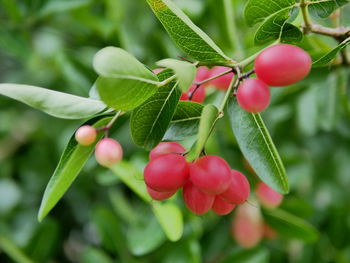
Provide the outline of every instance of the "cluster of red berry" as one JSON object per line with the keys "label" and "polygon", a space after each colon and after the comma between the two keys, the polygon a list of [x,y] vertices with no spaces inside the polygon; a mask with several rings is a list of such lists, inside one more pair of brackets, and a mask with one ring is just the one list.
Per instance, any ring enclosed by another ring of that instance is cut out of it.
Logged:
{"label": "cluster of red berry", "polygon": [[174,195],[178,190],[182,188],[184,201],[189,210],[196,214],[203,214],[207,212],[211,209],[216,213],[220,215],[224,215],[229,213],[234,209],[235,205],[240,204],[246,201],[250,193],[250,186],[248,181],[243,174],[235,170],[231,169],[225,160],[217,156],[208,155],[198,158],[194,163],[188,163],[183,155],[187,151],[183,146],[175,142],[162,142],[150,152],[150,161],[145,168],[144,173],[144,177],[148,192],[153,199],[158,200],[164,200]]}

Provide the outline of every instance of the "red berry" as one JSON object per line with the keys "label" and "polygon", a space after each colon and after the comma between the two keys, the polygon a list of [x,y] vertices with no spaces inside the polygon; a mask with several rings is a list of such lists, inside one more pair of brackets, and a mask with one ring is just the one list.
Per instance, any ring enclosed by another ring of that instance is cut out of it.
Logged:
{"label": "red berry", "polygon": [[86,125],[79,127],[75,134],[75,138],[77,142],[81,145],[86,146],[88,146],[95,142],[97,135],[96,129],[94,127],[87,125]]}
{"label": "red berry", "polygon": [[196,82],[200,82],[204,80],[205,80],[210,77],[210,71],[207,67],[203,66],[201,66],[197,69],[197,73],[195,79]]}
{"label": "red berry", "polygon": [[216,214],[220,215],[224,215],[228,214],[234,209],[235,205],[233,204],[231,204],[223,200],[221,197],[217,196],[216,196],[213,204],[212,209]]}
{"label": "red berry", "polygon": [[[198,103],[202,103],[205,99],[206,95],[204,86],[200,86],[195,92],[193,96],[192,97],[191,101],[198,102]],[[194,91],[196,87],[196,85],[191,85],[190,89],[185,93],[182,93],[180,100],[185,101],[189,100],[190,96]]]}
{"label": "red berry", "polygon": [[239,87],[237,93],[237,100],[240,106],[245,110],[249,112],[256,113],[260,112],[266,109],[270,102],[270,91],[267,85],[263,82],[258,79],[246,79]]}
{"label": "red berry", "polygon": [[149,155],[150,160],[152,160],[164,154],[170,153],[174,153],[181,154],[185,152],[186,152],[186,150],[181,144],[174,142],[161,142],[153,149],[151,151]]}
{"label": "red berry", "polygon": [[208,195],[203,192],[195,186],[189,181],[188,181],[183,188],[183,198],[185,203],[189,210],[196,214],[203,214],[207,212],[211,209],[214,202],[215,197],[213,196]]}
{"label": "red berry", "polygon": [[175,191],[183,186],[186,182],[188,178],[189,174],[189,168],[188,164],[183,156],[176,154],[172,154],[164,154],[150,161],[145,168],[144,173],[144,177],[146,185],[156,191],[161,192],[171,192]]}
{"label": "red berry", "polygon": [[227,202],[234,204],[240,204],[245,202],[249,196],[250,192],[250,187],[249,183],[247,179],[243,174],[236,170],[231,169],[231,180],[230,184],[228,188],[225,192],[220,195],[221,198]]}
{"label": "red berry", "polygon": [[112,166],[117,163],[122,159],[123,151],[121,145],[117,141],[110,138],[105,138],[103,139],[97,143],[95,150],[95,157],[98,163],[103,166],[108,167]]}
{"label": "red berry", "polygon": [[260,182],[257,187],[256,190],[256,195],[260,202],[265,206],[270,208],[274,208],[279,206],[283,199],[283,195],[277,192],[265,184],[261,182]]}
{"label": "red berry", "polygon": [[[234,73],[233,72],[224,75],[218,78],[214,79],[209,82],[209,85],[213,85],[214,86],[218,89],[223,90],[227,90],[229,86],[234,75]],[[231,69],[226,67],[220,66],[216,66],[211,69],[210,74],[211,77],[227,71]]]}
{"label": "red berry", "polygon": [[193,164],[190,169],[190,178],[193,184],[201,190],[206,193],[211,195],[215,195],[220,194],[227,190],[230,184],[231,176],[230,168],[224,159],[217,156],[208,155],[200,158],[195,162]]}
{"label": "red berry", "polygon": [[147,186],[146,185],[147,191],[152,198],[152,199],[157,200],[159,201],[168,199],[169,198],[175,194],[176,192],[177,191],[169,192],[159,192],[154,190]]}
{"label": "red berry", "polygon": [[310,71],[312,61],[309,55],[302,49],[296,46],[291,45],[287,44],[278,44],[267,48],[262,52],[258,55],[255,61],[255,71],[259,79],[271,86],[285,86],[290,85],[299,81],[306,77]]}

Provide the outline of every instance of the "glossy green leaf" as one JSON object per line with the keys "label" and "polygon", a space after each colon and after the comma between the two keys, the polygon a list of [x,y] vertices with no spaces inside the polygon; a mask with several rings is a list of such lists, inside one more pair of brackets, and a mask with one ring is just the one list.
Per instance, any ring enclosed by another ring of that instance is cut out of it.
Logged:
{"label": "glossy green leaf", "polygon": [[[104,134],[100,133],[95,143],[89,146],[82,146],[77,143],[73,135],[67,145],[62,155],[54,173],[50,179],[44,193],[41,203],[38,215],[38,220],[42,221],[45,216],[46,216],[62,197],[78,175],[81,170],[92,153],[97,142]],[[97,128],[102,127],[110,121],[111,117],[97,117],[87,122],[87,123]]]}
{"label": "glossy green leaf", "polygon": [[67,119],[81,119],[90,117],[103,111],[107,106],[99,100],[95,100],[52,90],[42,88],[34,86],[18,84],[0,84],[0,95],[6,96],[21,102],[55,117]]}
{"label": "glossy green leaf", "polygon": [[181,211],[178,206],[170,202],[163,203],[161,202],[156,202],[156,201],[152,203],[152,207],[155,214],[158,219],[159,222],[163,229],[165,234],[168,238],[169,240],[174,242],[179,240],[181,237],[183,233],[183,227],[184,229],[183,221],[183,217]]}
{"label": "glossy green leaf", "polygon": [[311,0],[309,4],[308,5],[308,9],[311,15],[312,15],[318,18],[326,18],[332,14],[336,9],[350,2],[349,0]]}
{"label": "glossy green leaf", "polygon": [[114,261],[102,250],[96,249],[97,248],[88,247],[83,250],[80,256],[80,262],[85,263],[97,263],[95,262],[104,263],[112,263],[116,262]]}
{"label": "glossy green leaf", "polygon": [[10,257],[13,261],[13,262],[22,263],[34,263],[28,256],[24,254],[24,252],[9,239],[4,236],[1,236],[0,234],[0,251],[3,252]]}
{"label": "glossy green leaf", "polygon": [[188,137],[196,135],[198,132],[198,128],[203,108],[203,105],[195,102],[185,101],[180,101],[177,106],[175,113],[168,129],[164,136],[163,140],[170,140],[174,141],[187,139]]}
{"label": "glossy green leaf", "polygon": [[232,129],[241,150],[244,156],[248,161],[261,180],[277,191],[284,194],[289,192],[289,187],[288,180],[284,166],[275,146],[263,121],[260,115],[246,112],[240,107],[236,101],[232,99],[229,103],[228,108],[228,112]]}
{"label": "glossy green leaf", "polygon": [[245,249],[235,251],[227,257],[220,263],[233,263],[231,262],[238,263],[268,263],[270,262],[269,251],[265,248],[261,248],[257,247],[259,248]]}
{"label": "glossy green leaf", "polygon": [[159,84],[157,76],[148,69],[132,55],[122,49],[114,47],[106,47],[98,52],[94,57],[93,66],[95,70],[100,76],[95,83],[101,100],[111,107],[118,110],[130,110],[140,105],[157,91],[157,85]]}
{"label": "glossy green leaf", "polygon": [[147,0],[147,2],[170,36],[173,40],[184,53],[196,60],[203,62],[228,62],[232,60],[225,55],[217,45],[213,41],[210,37],[199,28],[170,0]]}
{"label": "glossy green leaf", "polygon": [[215,125],[215,124],[219,117],[219,111],[217,107],[211,104],[207,104],[209,105],[204,106],[201,116],[198,133],[198,139],[195,145],[191,150],[187,156],[187,160],[191,161],[195,159],[198,158],[204,148],[208,138],[212,131]]}
{"label": "glossy green leaf", "polygon": [[320,67],[327,65],[329,62],[333,60],[338,53],[348,45],[350,44],[350,37],[349,37],[342,42],[336,47],[323,56],[317,60],[313,62],[312,66],[313,68]]}
{"label": "glossy green leaf", "polygon": [[[147,149],[152,149],[161,141],[171,121],[180,97],[181,93],[177,88],[177,83],[174,81],[167,85],[159,88],[156,93],[133,111],[131,117],[130,127],[133,140],[138,145]],[[164,70],[157,75],[161,81],[171,76],[172,76],[171,70]]]}
{"label": "glossy green leaf", "polygon": [[310,224],[304,220],[298,217],[280,209],[274,209],[270,210],[264,210],[263,212],[264,218],[269,225],[274,229],[282,236],[286,238],[293,238],[302,240],[305,242],[315,242],[318,238],[318,231]]}

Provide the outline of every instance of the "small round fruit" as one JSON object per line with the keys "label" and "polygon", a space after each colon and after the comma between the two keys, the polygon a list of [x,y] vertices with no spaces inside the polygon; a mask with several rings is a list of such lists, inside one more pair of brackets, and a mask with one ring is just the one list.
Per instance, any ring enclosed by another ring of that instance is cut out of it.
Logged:
{"label": "small round fruit", "polygon": [[205,66],[202,66],[198,67],[195,79],[196,82],[200,82],[204,80],[205,80],[210,77],[210,70]]}
{"label": "small round fruit", "polygon": [[220,196],[216,196],[213,204],[212,209],[216,214],[221,215],[226,215],[228,214],[234,209],[235,205],[233,204],[231,204],[223,200]]}
{"label": "small round fruit", "polygon": [[239,87],[237,93],[237,100],[240,106],[245,110],[252,113],[257,113],[262,111],[266,109],[270,102],[270,90],[266,84],[260,80],[251,78],[244,81]]}
{"label": "small round fruit", "polygon": [[186,205],[189,210],[196,214],[203,214],[207,212],[211,209],[214,202],[215,196],[211,196],[206,194],[199,189],[195,186],[189,181],[188,181],[183,188],[183,198]]}
{"label": "small round fruit", "polygon": [[121,145],[116,140],[109,138],[105,138],[103,139],[97,143],[95,150],[95,157],[98,163],[103,166],[107,167],[111,167],[117,163],[121,160],[123,155],[123,151]]}
{"label": "small round fruit", "polygon": [[283,199],[283,195],[277,192],[265,184],[261,182],[260,182],[257,187],[256,190],[256,195],[261,204],[267,207],[272,208],[278,207],[281,203]]}
{"label": "small round fruit", "polygon": [[219,195],[224,201],[234,204],[239,204],[243,203],[248,199],[250,192],[250,187],[249,183],[247,179],[243,174],[236,170],[232,169],[231,172],[231,180],[228,188],[226,191]]}
{"label": "small round fruit", "polygon": [[147,186],[146,186],[148,194],[152,197],[153,201],[154,200],[160,201],[165,200],[169,198],[175,194],[176,192],[177,191],[169,192],[159,192],[154,190]]}
{"label": "small round fruit", "polygon": [[161,192],[171,192],[175,191],[183,186],[186,182],[188,178],[189,174],[189,168],[188,164],[183,156],[176,154],[172,154],[164,154],[156,158],[151,160],[146,166],[144,172],[144,177],[146,185],[156,191]]}
{"label": "small round fruit", "polygon": [[[209,85],[213,85],[214,86],[218,89],[223,90],[227,90],[230,84],[233,77],[234,77],[234,73],[232,72],[233,73],[229,73],[222,76],[214,79],[209,82]],[[210,76],[212,77],[216,75],[220,74],[226,71],[230,70],[230,68],[221,66],[215,66],[217,67],[213,67],[210,72]]]}
{"label": "small round fruit", "polygon": [[267,48],[258,55],[255,61],[255,70],[257,77],[268,85],[273,86],[285,86],[290,85],[299,81],[306,77],[310,71],[311,67],[312,61],[309,55],[302,49],[296,46],[288,44],[278,44]]}
{"label": "small round fruit", "polygon": [[149,156],[150,160],[152,160],[164,154],[171,153],[181,154],[187,151],[186,150],[181,144],[180,144],[176,142],[160,142],[155,148],[151,150]]}
{"label": "small round fruit", "polygon": [[180,98],[181,101],[187,101],[189,100],[192,93],[193,92],[195,91],[192,97],[191,101],[201,103],[205,100],[206,94],[204,86],[200,86],[196,91],[194,90],[196,89],[196,85],[191,85],[190,89],[185,93],[182,93],[181,97]]}
{"label": "small round fruit", "polygon": [[81,145],[86,146],[88,146],[95,142],[97,135],[96,129],[94,127],[87,125],[86,125],[79,127],[75,134],[75,138],[77,142]]}
{"label": "small round fruit", "polygon": [[230,168],[226,161],[220,157],[211,155],[207,155],[199,158],[198,160],[194,162],[190,169],[190,178],[193,184],[201,190],[206,193],[211,195],[215,195],[220,194],[227,190],[230,184],[231,178],[231,173]]}

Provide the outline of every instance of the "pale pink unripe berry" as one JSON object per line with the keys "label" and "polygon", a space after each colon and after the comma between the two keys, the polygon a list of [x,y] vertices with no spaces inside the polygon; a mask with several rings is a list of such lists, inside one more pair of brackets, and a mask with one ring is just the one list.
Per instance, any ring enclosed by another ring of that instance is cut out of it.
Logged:
{"label": "pale pink unripe berry", "polygon": [[[207,84],[215,86],[218,89],[223,90],[227,90],[233,77],[234,77],[234,73],[232,72],[233,73],[229,73],[222,76],[214,79]],[[230,68],[221,66],[215,66],[217,67],[213,67],[210,72],[210,77],[212,77],[216,75],[218,75],[226,71],[230,70]]]}
{"label": "pale pink unripe berry", "polygon": [[121,145],[116,140],[109,138],[104,138],[96,145],[95,152],[95,157],[98,163],[103,166],[107,167],[111,167],[117,163],[121,160],[123,155],[123,151]]}
{"label": "pale pink unripe berry", "polygon": [[277,192],[264,183],[260,182],[257,187],[256,190],[256,195],[261,204],[269,208],[274,208],[278,207],[281,203],[283,199],[283,195]]}
{"label": "pale pink unripe berry", "polygon": [[75,134],[75,138],[77,142],[81,145],[86,146],[88,146],[95,142],[97,135],[96,129],[94,127],[87,125],[86,125],[79,127]]}

